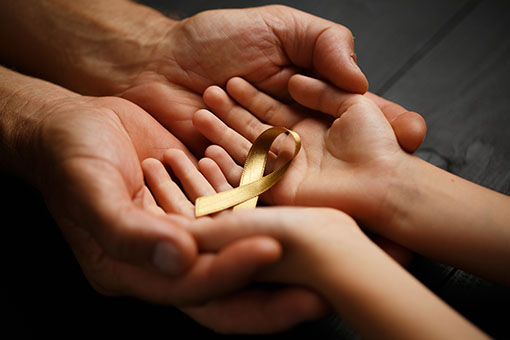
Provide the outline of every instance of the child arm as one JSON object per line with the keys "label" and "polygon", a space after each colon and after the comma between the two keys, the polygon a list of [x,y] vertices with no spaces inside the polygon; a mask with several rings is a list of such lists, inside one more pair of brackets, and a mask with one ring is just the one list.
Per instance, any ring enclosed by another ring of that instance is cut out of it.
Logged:
{"label": "child arm", "polygon": [[[477,274],[505,285],[510,285],[510,217],[510,197],[480,186],[434,166],[416,157],[401,152],[394,164],[394,175],[390,178],[386,198],[386,208],[391,214],[386,223],[374,224],[367,224],[372,230],[410,249],[427,256]],[[352,97],[322,82],[301,76],[294,76],[289,83],[290,92],[297,101],[306,106],[336,116]],[[362,112],[372,109],[367,106]]]}
{"label": "child arm", "polygon": [[[204,218],[191,222],[188,227],[195,236],[202,252],[216,252],[237,241],[250,237],[265,235],[279,240],[284,248],[281,260],[259,274],[257,280],[302,285],[321,293],[339,313],[367,339],[389,339],[402,338],[439,339],[443,338],[484,339],[485,335],[438,298],[376,246],[359,228],[351,217],[337,210],[321,208],[264,208],[247,211],[221,213],[212,218]],[[194,195],[201,191],[208,191],[226,181],[217,173],[220,169],[201,165],[209,178],[218,178],[212,186],[205,185],[204,178],[197,176],[197,172],[188,168],[190,164],[176,155],[167,158],[173,171],[187,191]],[[170,180],[162,165],[152,166],[146,160],[144,169],[148,184],[158,202],[163,202],[167,208],[172,209],[180,204],[171,201],[186,201],[191,204],[183,194],[172,190],[161,189],[163,182]]]}
{"label": "child arm", "polygon": [[487,339],[484,334],[431,292],[366,237],[351,218],[337,210],[320,208],[261,208],[256,210],[228,213],[209,220],[199,221],[191,227],[202,250],[218,249],[239,237],[250,235],[270,235],[281,241],[284,251],[282,260],[262,273],[259,279],[280,282],[301,284],[321,293],[340,315],[366,339],[461,339]]}
{"label": "child arm", "polygon": [[[199,130],[218,143],[229,138],[237,142],[222,143],[227,153],[216,147],[210,147],[205,153],[215,160],[233,184],[240,171],[226,153],[232,155],[235,161],[241,164],[250,140],[266,126],[256,119],[280,119],[274,123],[285,123],[302,135],[303,147],[284,177],[264,198],[271,203],[312,206],[326,206],[342,210],[352,216],[366,229],[425,256],[450,264],[505,285],[510,285],[510,271],[506,270],[510,262],[510,198],[455,176],[403,151],[399,146],[389,123],[377,106],[364,96],[349,94],[316,79],[295,75],[289,81],[289,90],[294,99],[307,108],[325,113],[335,119],[329,121],[318,114],[316,118],[302,115],[292,107],[278,103],[240,79],[229,82],[227,89],[240,106],[234,103],[218,88],[206,92],[211,108],[227,124],[215,132],[211,127],[219,120],[209,112],[202,110],[195,115],[194,122]],[[278,114],[270,114],[276,110]]]}

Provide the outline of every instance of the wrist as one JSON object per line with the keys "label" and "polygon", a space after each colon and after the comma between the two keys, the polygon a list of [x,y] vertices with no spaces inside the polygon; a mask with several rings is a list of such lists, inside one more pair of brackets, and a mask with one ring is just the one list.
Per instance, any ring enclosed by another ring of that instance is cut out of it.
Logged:
{"label": "wrist", "polygon": [[423,185],[422,181],[427,179],[420,176],[420,166],[423,161],[416,156],[405,153],[400,157],[398,162],[393,163],[391,173],[381,178],[377,181],[381,186],[378,191],[382,195],[372,202],[372,208],[367,210],[376,212],[372,215],[368,215],[370,220],[362,223],[367,226],[370,231],[378,234],[388,239],[395,241],[401,237],[400,232],[405,231],[405,226],[413,211],[418,203],[419,195],[418,193]]}
{"label": "wrist", "polygon": [[75,94],[46,82],[31,78],[0,67],[0,146],[1,150],[0,163],[2,168],[37,186],[39,179],[40,158],[42,158],[40,134],[42,123],[51,112],[49,108],[65,98],[75,96]]}
{"label": "wrist", "polygon": [[84,22],[84,26],[90,26],[94,33],[93,37],[73,37],[73,51],[67,53],[72,55],[70,65],[73,69],[70,77],[61,82],[80,93],[92,95],[117,95],[132,86],[142,73],[157,69],[161,58],[160,47],[176,21],[170,19],[153,9],[130,1],[122,1],[121,11],[112,4],[104,7],[112,7],[112,11],[106,11],[107,15],[98,16],[93,18],[85,17],[80,19]]}
{"label": "wrist", "polygon": [[[415,182],[409,179],[416,160],[415,156],[402,152],[401,154],[388,160],[374,161],[370,168],[360,171],[356,168],[352,171],[350,176],[338,182],[339,188],[332,185],[331,190],[332,197],[337,193],[347,193],[348,200],[339,199],[340,204],[334,208],[347,212],[358,222],[362,228],[385,237],[399,214],[406,212],[406,200],[414,191]],[[349,183],[349,187],[345,188],[345,183]]]}
{"label": "wrist", "polygon": [[441,169],[417,157],[411,156],[410,161],[401,169],[399,184],[394,186],[393,190],[388,191],[388,205],[392,213],[386,223],[376,227],[374,231],[390,240],[425,256],[470,272],[505,285],[510,282],[509,274],[499,269],[507,265],[509,257],[508,246],[510,239],[507,231],[510,214],[508,207],[510,201],[508,196],[492,191]]}
{"label": "wrist", "polygon": [[31,1],[24,2],[5,2],[0,8],[13,15],[0,25],[0,37],[6,41],[1,48],[1,61],[31,75],[41,77],[80,93],[94,95],[111,95],[121,92],[143,71],[152,63],[156,64],[153,53],[175,22],[149,7],[137,4],[131,1],[117,0],[66,1],[61,0]]}

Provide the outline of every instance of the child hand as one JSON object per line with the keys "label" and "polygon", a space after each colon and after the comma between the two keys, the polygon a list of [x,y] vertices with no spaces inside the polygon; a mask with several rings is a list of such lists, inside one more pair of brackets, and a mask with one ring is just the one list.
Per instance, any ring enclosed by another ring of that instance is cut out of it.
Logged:
{"label": "child hand", "polygon": [[[239,212],[223,211],[212,217],[202,217],[197,220],[194,219],[192,202],[196,197],[216,193],[215,186],[219,190],[227,190],[231,188],[218,166],[212,160],[205,158],[200,161],[202,170],[212,179],[209,183],[192,161],[181,150],[171,149],[166,151],[163,157],[163,163],[155,159],[147,159],[142,162],[142,167],[147,184],[155,198],[150,201],[154,211],[185,215],[191,222],[188,227],[193,233],[202,252],[215,252],[246,238],[264,235],[277,239],[284,246],[284,256],[275,264],[258,276],[258,280],[302,284],[316,289],[315,275],[328,270],[327,262],[332,266],[336,266],[340,257],[351,258],[354,254],[352,250],[356,249],[356,253],[363,252],[366,246],[375,247],[351,217],[337,210],[325,208],[292,208],[286,207],[257,209]],[[167,171],[166,164],[185,191],[183,192]],[[161,207],[158,211],[154,205]]]}
{"label": "child hand", "polygon": [[[254,139],[268,127],[264,122],[289,128],[299,133],[302,139],[302,149],[285,175],[264,197],[269,203],[278,204],[331,207],[343,210],[374,232],[376,227],[383,228],[392,217],[392,209],[387,203],[386,197],[397,180],[398,174],[411,156],[402,150],[388,121],[377,105],[365,96],[350,94],[332,87],[318,80],[301,76],[294,76],[289,83],[289,89],[295,100],[312,110],[319,110],[334,117],[334,122],[329,116],[305,114],[294,107],[279,102],[259,91],[241,78],[231,79],[227,84],[227,90],[238,105],[219,87],[209,87],[204,94],[204,101],[217,116],[206,110],[198,110],[193,117],[194,126],[210,140],[223,148],[212,146],[206,150],[206,155],[217,163],[231,184],[237,186],[242,169],[235,163],[242,164]],[[285,147],[285,142],[272,149],[277,153]]]}
{"label": "child hand", "polygon": [[[281,331],[301,321],[314,319],[323,316],[329,308],[319,295],[303,287],[291,286],[280,287],[274,290],[260,289],[240,289],[252,279],[254,275],[278,260],[281,255],[281,247],[278,241],[269,236],[259,234],[238,238],[218,251],[206,253],[201,252],[188,276],[196,279],[195,285],[204,284],[221,296],[206,300],[197,295],[192,302],[201,302],[197,305],[188,301],[186,307],[180,306],[183,311],[202,324],[224,332],[252,332],[261,333]],[[193,201],[196,197],[230,189],[229,185],[214,161],[205,158],[199,161],[201,170],[207,174],[208,182],[197,169],[195,164],[182,151],[171,149],[164,152],[163,163],[155,159],[146,159],[141,163],[147,185],[150,189],[144,200],[146,207],[157,214],[182,215],[189,223],[195,221]],[[184,189],[185,194],[169,174],[165,166],[169,168],[176,179]],[[194,281],[186,280],[188,291]],[[199,221],[209,221],[212,217],[201,217]],[[219,212],[215,217],[230,213]]]}
{"label": "child hand", "polygon": [[256,235],[268,235],[280,241],[283,247],[283,256],[281,260],[257,276],[258,280],[288,283],[296,283],[315,289],[321,289],[319,278],[323,277],[336,266],[342,266],[344,259],[356,263],[355,257],[372,247],[377,248],[360,229],[352,218],[340,211],[328,208],[267,207],[250,210],[244,210],[232,212],[192,224],[190,228],[195,236],[200,248],[206,251],[215,251],[240,238]]}
{"label": "child hand", "polygon": [[401,268],[367,238],[349,216],[337,210],[324,208],[287,208],[274,207],[238,211],[195,223],[189,226],[201,249],[215,251],[243,237],[262,234],[273,236],[281,242],[284,252],[281,260],[263,272],[259,279],[299,284],[316,290],[331,304],[344,320],[357,330],[364,339],[375,339],[416,338],[416,333],[425,339],[454,338],[487,339],[487,336],[436,296],[408,272]]}

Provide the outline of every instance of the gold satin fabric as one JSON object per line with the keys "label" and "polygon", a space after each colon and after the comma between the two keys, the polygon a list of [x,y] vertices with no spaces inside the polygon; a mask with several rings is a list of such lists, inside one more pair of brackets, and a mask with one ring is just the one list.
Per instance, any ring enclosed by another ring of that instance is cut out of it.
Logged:
{"label": "gold satin fabric", "polygon": [[[231,207],[238,209],[251,209],[256,207],[258,196],[268,190],[280,180],[301,148],[301,143],[300,136],[294,131],[281,127],[272,127],[260,134],[254,142],[248,154],[243,170],[239,187],[212,195],[199,197],[195,203],[195,214],[198,217],[218,212]],[[288,133],[293,137],[295,144],[294,156],[280,168],[265,176],[263,176],[268,154],[273,141],[282,133]]]}

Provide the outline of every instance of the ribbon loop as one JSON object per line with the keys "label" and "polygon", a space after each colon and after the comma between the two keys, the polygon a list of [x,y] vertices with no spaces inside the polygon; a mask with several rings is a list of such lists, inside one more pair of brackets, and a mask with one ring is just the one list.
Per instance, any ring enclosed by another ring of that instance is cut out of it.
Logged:
{"label": "ribbon loop", "polygon": [[[199,197],[195,203],[195,215],[198,217],[218,212],[231,207],[235,210],[240,209],[250,209],[255,208],[258,200],[258,196],[270,189],[275,184],[279,181],[284,174],[299,151],[301,146],[300,136],[294,131],[281,127],[272,127],[260,134],[254,142],[248,154],[243,170],[239,187],[212,195]],[[295,144],[294,156],[280,168],[265,176],[263,176],[270,148],[275,139],[282,133],[288,133],[293,137]]]}

